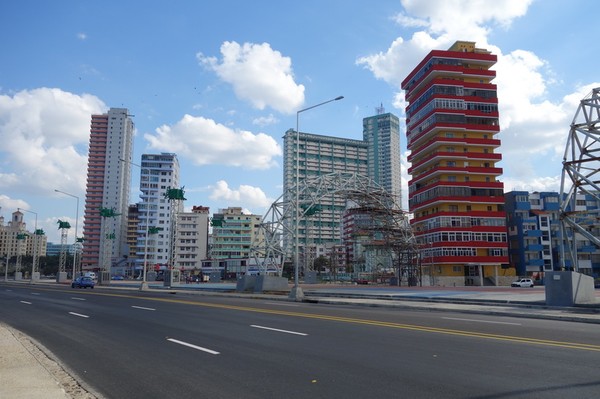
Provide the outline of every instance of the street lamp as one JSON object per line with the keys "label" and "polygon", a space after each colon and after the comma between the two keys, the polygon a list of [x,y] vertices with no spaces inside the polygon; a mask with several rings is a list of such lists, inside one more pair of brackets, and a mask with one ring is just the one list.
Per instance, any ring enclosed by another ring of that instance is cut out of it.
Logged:
{"label": "street lamp", "polygon": [[[145,232],[144,256],[143,269],[143,275],[142,282],[140,286],[140,290],[143,291],[148,289],[147,276],[147,263],[148,247],[149,231],[150,219],[149,221],[150,214],[149,201],[147,198],[146,203],[146,209]],[[136,166],[140,168],[140,174],[142,171],[142,166],[127,160],[120,158],[120,161]]]}
{"label": "street lamp", "polygon": [[299,194],[299,148],[299,140],[300,136],[299,129],[299,117],[301,113],[326,104],[331,102],[340,100],[344,98],[342,95],[337,97],[323,102],[297,111],[296,130],[296,171],[295,182],[296,186],[295,201],[295,226],[294,233],[295,237],[294,248],[294,286],[290,293],[290,298],[299,301],[304,297],[303,293],[298,283],[299,281],[298,271],[299,265],[299,221],[300,217]]}
{"label": "street lamp", "polygon": [[73,274],[72,279],[75,279],[77,270],[77,264],[76,266],[78,248],[77,247],[78,223],[79,201],[79,197],[75,195],[56,189],[53,191],[60,193],[61,193],[74,198],[77,200],[76,210],[75,231],[75,238],[73,248]]}
{"label": "street lamp", "polygon": [[38,246],[37,224],[37,220],[38,214],[35,212],[28,210],[20,208],[17,208],[19,212],[20,210],[31,213],[35,215],[34,235],[33,236],[33,257],[31,275],[31,283],[35,282],[34,281],[34,275],[36,263],[39,254],[37,253],[39,245]]}

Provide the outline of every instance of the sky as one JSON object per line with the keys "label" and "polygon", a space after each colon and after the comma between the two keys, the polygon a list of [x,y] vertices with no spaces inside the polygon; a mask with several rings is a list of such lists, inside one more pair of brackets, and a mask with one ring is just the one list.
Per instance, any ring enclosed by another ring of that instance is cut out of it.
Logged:
{"label": "sky", "polygon": [[[283,170],[283,134],[296,126],[296,111],[344,95],[343,99],[300,113],[299,131],[362,140],[362,119],[376,114],[379,106],[401,118],[401,145],[405,209],[407,196],[406,134],[403,124],[405,103],[400,81],[433,49],[447,50],[456,40],[472,41],[499,56],[496,69],[500,114],[502,166],[505,190],[559,191],[564,150],[571,123],[581,99],[600,84],[597,61],[600,54],[600,44],[590,33],[600,11],[594,0],[306,0],[302,2],[249,1],[63,0],[48,2],[22,0],[0,2],[0,214],[7,222],[19,207],[24,213],[28,229],[44,228],[49,242],[60,242],[57,220],[66,220],[82,234],[90,124],[91,114],[105,113],[110,108],[128,108],[135,124],[134,163],[145,153],[176,152],[181,166],[181,185],[185,190],[185,208],[209,206],[211,214],[227,207],[241,207],[247,212],[263,215],[282,194]],[[139,168],[132,165],[131,203],[139,202]],[[74,241],[74,228],[69,231],[69,242]]]}

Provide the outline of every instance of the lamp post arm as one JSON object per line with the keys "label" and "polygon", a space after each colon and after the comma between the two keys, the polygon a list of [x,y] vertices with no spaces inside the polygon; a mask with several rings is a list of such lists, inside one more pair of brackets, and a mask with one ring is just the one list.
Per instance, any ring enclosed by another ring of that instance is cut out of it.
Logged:
{"label": "lamp post arm", "polygon": [[295,178],[295,194],[294,239],[294,286],[290,294],[290,296],[296,300],[302,299],[303,295],[302,291],[299,286],[299,221],[300,217],[299,196],[299,159],[300,147],[299,142],[300,138],[299,125],[299,117],[301,113],[326,104],[343,99],[343,95],[297,111],[296,126],[296,161],[295,165],[296,169]]}
{"label": "lamp post arm", "polygon": [[320,103],[297,111],[297,114],[321,106],[331,102],[340,100],[344,98],[344,96],[339,96],[337,97]]}

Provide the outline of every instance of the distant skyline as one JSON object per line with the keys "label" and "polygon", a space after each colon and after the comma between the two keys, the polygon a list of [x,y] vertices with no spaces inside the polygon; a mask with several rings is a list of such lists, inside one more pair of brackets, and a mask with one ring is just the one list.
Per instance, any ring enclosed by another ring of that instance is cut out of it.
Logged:
{"label": "distant skyline", "polygon": [[[4,38],[0,64],[0,213],[7,222],[18,207],[35,213],[50,242],[60,241],[56,220],[66,220],[75,226],[76,200],[54,190],[60,190],[79,197],[79,235],[82,231],[91,114],[104,113],[111,107],[128,108],[136,127],[133,162],[140,163],[142,153],[176,152],[181,165],[181,186],[185,186],[188,210],[195,206],[209,206],[211,214],[233,205],[261,215],[282,194],[283,168],[283,136],[288,128],[295,128],[297,110],[343,95],[344,99],[300,114],[300,131],[362,140],[362,119],[374,115],[380,105],[401,119],[404,201],[408,200],[404,104],[400,83],[431,49],[447,49],[457,40],[469,40],[499,56],[496,67],[500,114],[502,166],[505,190],[559,191],[563,154],[570,125],[580,100],[600,84],[595,61],[600,45],[588,37],[598,8],[593,0],[482,0],[398,1],[310,0],[300,3],[275,3],[268,1],[211,3],[182,0],[173,3],[130,1],[87,2],[75,0],[52,2],[24,1],[0,3],[0,35]],[[131,203],[139,202],[139,168],[132,167]],[[24,211],[28,229],[33,230],[34,214]]]}

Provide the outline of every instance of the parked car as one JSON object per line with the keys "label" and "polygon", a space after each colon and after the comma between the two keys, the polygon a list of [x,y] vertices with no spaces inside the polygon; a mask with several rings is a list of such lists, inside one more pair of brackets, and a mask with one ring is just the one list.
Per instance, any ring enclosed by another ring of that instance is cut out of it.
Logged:
{"label": "parked car", "polygon": [[83,276],[84,277],[79,277],[74,280],[71,285],[72,288],[86,288],[91,287],[89,288],[93,289],[95,284],[93,279],[91,277],[87,277]]}
{"label": "parked car", "polygon": [[534,287],[534,282],[532,279],[528,278],[522,278],[518,280],[511,283],[511,287]]}
{"label": "parked car", "polygon": [[84,277],[89,277],[93,279],[95,281],[97,281],[97,276],[95,272],[86,272],[84,275]]}

